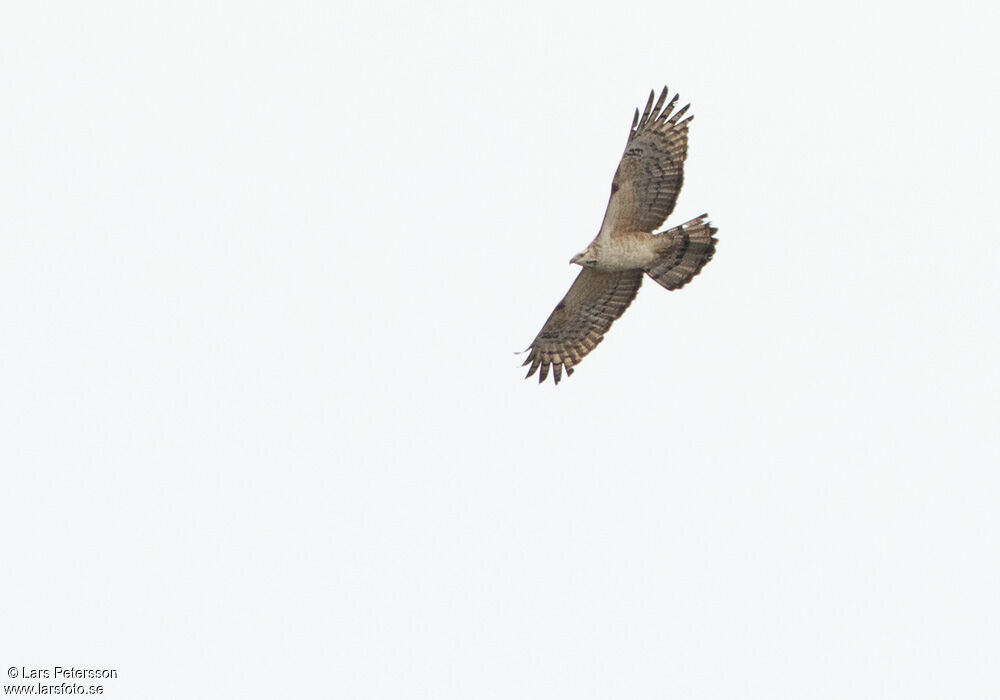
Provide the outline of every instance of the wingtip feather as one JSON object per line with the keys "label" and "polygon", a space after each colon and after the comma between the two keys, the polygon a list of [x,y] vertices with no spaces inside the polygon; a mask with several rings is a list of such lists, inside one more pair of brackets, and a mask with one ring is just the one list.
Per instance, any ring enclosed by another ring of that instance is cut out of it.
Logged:
{"label": "wingtip feather", "polygon": [[541,362],[541,359],[536,351],[529,358],[532,363],[530,368],[528,372],[525,377],[526,379],[531,377],[537,370]]}
{"label": "wingtip feather", "polygon": [[663,125],[667,123],[679,98],[679,95],[675,94],[666,105],[657,118],[657,126],[662,129]]}
{"label": "wingtip feather", "polygon": [[653,109],[652,114],[655,120],[659,114],[668,93],[665,85],[664,88],[659,97]]}
{"label": "wingtip feather", "polygon": [[651,90],[639,124],[640,128],[646,124],[651,114],[654,101],[655,97],[655,92]]}
{"label": "wingtip feather", "polygon": [[690,103],[685,105],[676,112],[670,119],[671,123],[677,124],[683,115],[687,112],[690,107]]}

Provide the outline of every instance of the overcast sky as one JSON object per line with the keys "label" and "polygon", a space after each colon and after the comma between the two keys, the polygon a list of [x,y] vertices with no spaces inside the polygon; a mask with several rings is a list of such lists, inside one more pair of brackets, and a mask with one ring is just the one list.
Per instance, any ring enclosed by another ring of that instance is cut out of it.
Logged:
{"label": "overcast sky", "polygon": [[[0,669],[115,668],[105,698],[761,698],[995,698],[1000,696],[1000,494],[997,171],[997,7],[995,3],[631,3],[5,3],[0,14],[0,461],[3,465]],[[716,257],[688,287],[671,294],[649,281],[600,347],[557,387],[522,380],[521,355],[579,270],[566,262],[596,235],[635,107],[666,83],[693,107],[686,177],[670,226],[707,211],[719,230]]]}

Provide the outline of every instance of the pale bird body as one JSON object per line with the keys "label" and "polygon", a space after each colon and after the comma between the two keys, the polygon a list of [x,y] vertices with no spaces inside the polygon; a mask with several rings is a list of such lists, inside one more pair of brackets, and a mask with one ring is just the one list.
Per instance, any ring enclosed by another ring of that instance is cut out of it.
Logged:
{"label": "pale bird body", "polygon": [[624,153],[613,180],[610,199],[599,234],[587,248],[569,261],[583,268],[562,301],[556,307],[531,345],[525,365],[530,364],[528,378],[538,371],[542,383],[551,369],[557,385],[565,368],[568,374],[602,339],[613,322],[621,316],[634,299],[646,273],[667,290],[679,289],[692,279],[713,256],[716,242],[706,214],[660,233],[653,233],[672,211],[683,181],[683,165],[687,152],[688,125],[692,117],[681,120],[689,106],[672,113],[677,95],[664,107],[667,91],[665,87],[654,107],[652,92],[641,118],[637,109]]}
{"label": "pale bird body", "polygon": [[586,250],[574,257],[571,263],[607,271],[622,271],[643,268],[652,263],[670,246],[669,240],[659,239],[649,232],[635,231],[595,240]]}

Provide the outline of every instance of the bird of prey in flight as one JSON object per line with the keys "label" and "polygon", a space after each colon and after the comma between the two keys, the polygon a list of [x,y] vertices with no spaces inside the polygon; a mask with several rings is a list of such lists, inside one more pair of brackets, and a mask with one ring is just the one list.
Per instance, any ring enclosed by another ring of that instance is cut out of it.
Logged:
{"label": "bird of prey in flight", "polygon": [[624,152],[611,184],[611,195],[600,231],[588,247],[569,261],[583,267],[567,293],[557,305],[530,346],[524,365],[530,365],[526,378],[538,371],[540,384],[547,378],[551,366],[555,383],[559,384],[563,368],[571,375],[576,365],[600,343],[614,321],[623,314],[637,294],[645,274],[668,290],[677,290],[690,281],[714,255],[716,228],[711,227],[706,214],[659,233],[653,233],[672,212],[683,181],[683,166],[687,153],[688,129],[692,116],[682,119],[690,104],[674,112],[677,94],[664,106],[668,92],[666,86],[654,106],[652,91],[642,115],[636,110]]}

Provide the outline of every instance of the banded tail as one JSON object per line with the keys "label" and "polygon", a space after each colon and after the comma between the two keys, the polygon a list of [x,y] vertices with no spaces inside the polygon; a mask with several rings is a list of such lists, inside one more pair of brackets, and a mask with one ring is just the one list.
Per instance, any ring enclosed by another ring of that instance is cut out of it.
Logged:
{"label": "banded tail", "polygon": [[669,290],[679,289],[689,282],[712,259],[717,241],[713,236],[717,231],[707,220],[708,215],[704,214],[692,220],[656,235],[655,238],[669,237],[671,244],[664,252],[661,258],[645,268],[645,272],[659,284]]}

